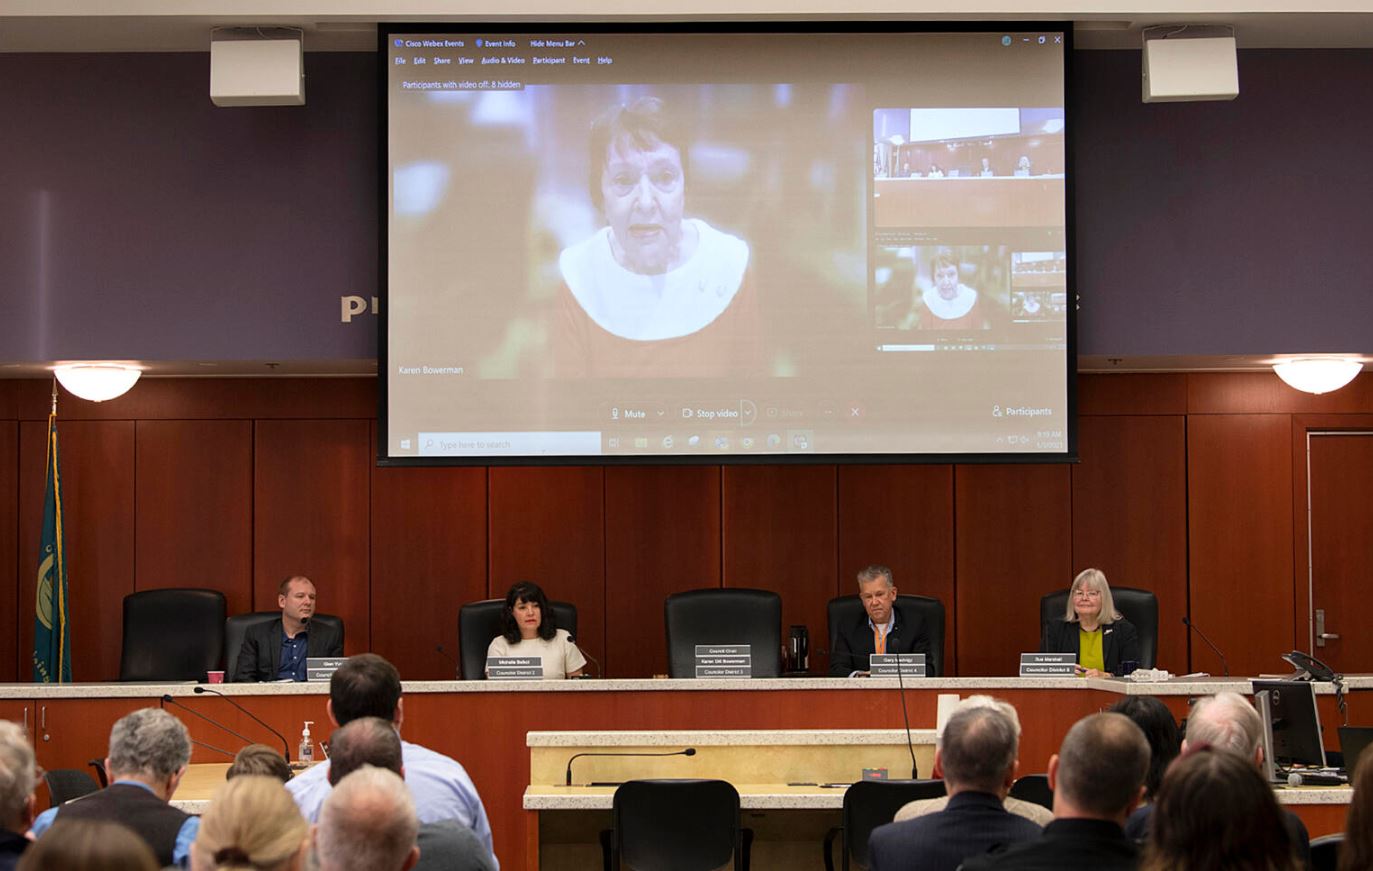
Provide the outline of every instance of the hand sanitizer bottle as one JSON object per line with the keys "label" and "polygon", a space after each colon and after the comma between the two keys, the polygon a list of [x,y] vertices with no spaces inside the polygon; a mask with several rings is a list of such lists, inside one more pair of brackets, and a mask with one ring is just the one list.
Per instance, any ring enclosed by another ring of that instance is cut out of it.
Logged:
{"label": "hand sanitizer bottle", "polygon": [[298,762],[305,764],[310,764],[314,762],[314,748],[311,736],[310,727],[314,721],[304,721],[304,725],[298,750]]}

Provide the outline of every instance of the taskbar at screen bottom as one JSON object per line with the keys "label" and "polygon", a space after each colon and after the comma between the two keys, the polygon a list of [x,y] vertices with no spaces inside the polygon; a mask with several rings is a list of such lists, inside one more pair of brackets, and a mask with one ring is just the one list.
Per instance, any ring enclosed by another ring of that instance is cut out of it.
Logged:
{"label": "taskbar at screen bottom", "polygon": [[854,439],[850,432],[836,437],[813,429],[765,427],[753,432],[683,428],[679,431],[641,432],[581,431],[485,432],[420,432],[412,436],[397,436],[390,453],[393,458],[482,458],[636,456],[656,457],[707,456],[781,456],[811,454],[995,453],[1020,454],[1061,454],[1067,450],[1066,432],[1058,425],[1030,423],[1013,431],[967,433],[898,446],[889,437],[881,440]]}

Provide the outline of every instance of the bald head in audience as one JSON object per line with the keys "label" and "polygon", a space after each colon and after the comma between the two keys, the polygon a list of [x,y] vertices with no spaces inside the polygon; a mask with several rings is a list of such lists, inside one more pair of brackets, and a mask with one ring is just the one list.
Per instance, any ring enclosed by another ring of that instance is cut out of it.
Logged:
{"label": "bald head in audience", "polygon": [[1054,791],[1054,814],[1056,819],[1092,819],[1107,820],[1122,824],[1141,799],[1150,759],[1150,748],[1140,728],[1127,717],[1114,713],[1101,713],[1081,719],[1067,733],[1057,754],[1050,759],[1048,774],[1051,787]]}
{"label": "bald head in audience", "polygon": [[1256,765],[1263,765],[1262,722],[1257,710],[1240,694],[1228,691],[1199,699],[1191,709],[1188,719],[1183,749],[1192,746],[1204,745],[1236,754],[1251,760]]}
{"label": "bald head in audience", "polygon": [[324,801],[314,836],[315,854],[320,871],[409,871],[419,859],[417,840],[419,824],[409,791],[399,776],[391,771],[367,765],[341,778]]}

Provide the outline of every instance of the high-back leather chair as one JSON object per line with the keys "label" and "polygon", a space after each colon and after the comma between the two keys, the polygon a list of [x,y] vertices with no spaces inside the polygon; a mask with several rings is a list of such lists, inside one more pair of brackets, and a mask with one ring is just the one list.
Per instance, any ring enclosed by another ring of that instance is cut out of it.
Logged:
{"label": "high-back leather chair", "polygon": [[750,644],[752,677],[778,677],[781,672],[781,597],[772,591],[730,588],[708,588],[669,595],[664,603],[666,634],[670,677],[695,677],[695,646],[701,644]]}
{"label": "high-back leather chair", "polygon": [[898,811],[909,802],[938,798],[946,795],[946,783],[939,779],[926,780],[859,781],[852,784],[845,792],[842,813],[843,827],[829,831],[824,842],[824,861],[827,871],[833,868],[832,857],[832,845],[835,834],[841,834],[842,856],[842,868],[848,869],[854,866],[866,869],[869,865],[868,840],[873,830],[892,821]]}
{"label": "high-back leather chair", "polygon": [[625,867],[647,871],[697,871],[721,868],[732,861],[735,869],[748,869],[748,842],[740,823],[740,801],[736,787],[723,780],[666,779],[662,780],[631,780],[618,787],[613,798],[610,868]]}
{"label": "high-back leather chair", "polygon": [[223,650],[226,603],[224,595],[217,590],[169,588],[136,592],[125,597],[123,603],[123,634],[119,680],[124,681],[205,681],[207,671],[219,670]]}
{"label": "high-back leather chair", "polygon": [[[227,681],[233,681],[241,649],[248,630],[260,624],[270,622],[281,617],[281,611],[258,611],[229,617],[225,623],[224,664]],[[341,645],[344,641],[344,625],[342,619],[335,615],[316,613],[310,618],[310,622],[331,627],[337,632]]]}
{"label": "high-back leather chair", "polygon": [[[1111,586],[1110,590],[1117,610],[1135,626],[1138,634],[1140,653],[1139,667],[1154,668],[1156,661],[1159,618],[1157,598],[1153,592],[1139,588]],[[1045,595],[1041,600],[1041,634],[1051,620],[1062,619],[1066,611],[1069,589],[1064,589]]]}
{"label": "high-back leather chair", "polygon": [[[501,634],[501,615],[505,602],[504,598],[477,601],[461,606],[459,613],[459,644],[461,667],[461,678],[470,680],[485,679],[485,666],[487,650],[492,640]],[[564,629],[576,639],[578,629],[577,608],[572,603],[551,601],[549,605],[556,629]]]}
{"label": "high-back leather chair", "polygon": [[[945,607],[939,599],[918,595],[898,594],[895,606],[903,622],[910,623],[915,614],[922,618],[930,643],[931,651],[927,661],[927,677],[943,676],[945,628]],[[862,618],[864,608],[858,595],[848,595],[831,599],[827,608],[829,648],[831,652],[836,648],[840,627]]]}

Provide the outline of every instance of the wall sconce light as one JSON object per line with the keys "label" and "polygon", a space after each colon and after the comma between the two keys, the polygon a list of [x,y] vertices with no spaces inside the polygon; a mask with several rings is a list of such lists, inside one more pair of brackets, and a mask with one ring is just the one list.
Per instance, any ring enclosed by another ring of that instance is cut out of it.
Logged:
{"label": "wall sconce light", "polygon": [[1302,357],[1278,361],[1273,365],[1274,371],[1288,385],[1298,390],[1314,394],[1322,394],[1336,390],[1350,383],[1362,370],[1363,364],[1360,359],[1341,357]]}
{"label": "wall sconce light", "polygon": [[54,370],[55,376],[65,389],[76,396],[91,401],[100,402],[116,398],[127,392],[138,380],[141,375],[141,370],[132,366],[107,363],[79,363],[57,366]]}

